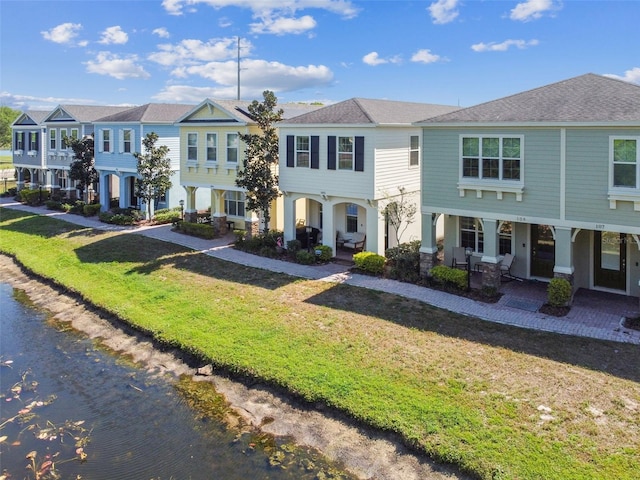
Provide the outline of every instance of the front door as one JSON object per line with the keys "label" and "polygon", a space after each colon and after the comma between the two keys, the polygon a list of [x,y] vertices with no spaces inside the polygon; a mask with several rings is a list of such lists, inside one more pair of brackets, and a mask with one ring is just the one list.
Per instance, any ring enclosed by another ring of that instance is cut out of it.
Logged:
{"label": "front door", "polygon": [[626,291],[626,235],[622,233],[596,231],[594,234],[594,286]]}
{"label": "front door", "polygon": [[547,225],[531,225],[531,255],[530,276],[536,277],[552,278],[555,261],[555,241],[553,237],[553,232],[551,227]]}

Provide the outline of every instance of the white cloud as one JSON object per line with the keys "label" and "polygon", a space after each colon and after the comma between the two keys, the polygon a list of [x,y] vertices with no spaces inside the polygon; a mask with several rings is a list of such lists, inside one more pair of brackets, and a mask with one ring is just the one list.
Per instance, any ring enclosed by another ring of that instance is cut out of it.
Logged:
{"label": "white cloud", "polygon": [[437,62],[443,60],[439,55],[434,54],[428,49],[421,49],[416,52],[411,58],[411,62],[423,63],[428,64]]}
{"label": "white cloud", "polygon": [[[81,24],[67,23],[63,23],[47,31],[42,31],[41,33],[45,39],[60,44],[67,44],[71,45],[74,44],[74,40],[78,35],[80,30],[83,28]],[[86,42],[81,42],[80,45],[86,45]]]}
{"label": "white cloud", "polygon": [[363,63],[371,66],[375,66],[383,64],[392,63],[397,64],[402,62],[400,56],[396,56],[387,58],[381,58],[378,53],[374,51],[367,54],[362,58]]}
{"label": "white cloud", "polygon": [[313,17],[306,15],[299,18],[290,17],[269,18],[263,18],[261,22],[250,24],[252,33],[261,34],[266,33],[279,35],[290,34],[299,34],[304,33],[315,28],[317,24]]}
{"label": "white cloud", "polygon": [[126,44],[128,40],[128,34],[122,30],[120,26],[113,26],[109,27],[102,32],[101,38],[98,43],[107,45],[112,44]]}
{"label": "white cloud", "polygon": [[137,78],[145,79],[151,76],[146,72],[142,66],[137,65],[138,58],[135,54],[124,57],[120,57],[109,52],[99,52],[94,60],[86,62],[88,73],[93,73],[110,76],[120,80],[126,79]]}
{"label": "white cloud", "polygon": [[438,0],[430,5],[428,8],[434,24],[445,24],[454,20],[459,14],[457,8],[460,0]]}
{"label": "white cloud", "polygon": [[[226,60],[237,56],[237,38],[224,38],[204,42],[200,40],[192,39],[186,39],[177,44],[164,44],[158,45],[159,51],[149,55],[148,59],[161,65],[168,67],[175,67],[185,65],[192,65],[205,62],[218,61]],[[252,44],[245,40],[241,40],[241,50],[243,55],[247,55],[252,49]]]}
{"label": "white cloud", "polygon": [[52,109],[61,104],[73,104],[90,105],[97,104],[94,99],[89,99],[70,97],[35,96],[29,95],[12,94],[8,92],[4,91],[0,93],[0,104],[14,109],[23,111],[28,110],[47,110]]}
{"label": "white cloud", "polygon": [[614,74],[604,74],[605,77],[613,78],[632,83],[639,84],[640,86],[640,67],[635,67],[625,71],[625,73],[622,77]]}
{"label": "white cloud", "polygon": [[191,6],[201,4],[217,9],[228,7],[233,7],[246,8],[252,10],[256,15],[260,16],[274,12],[288,13],[291,14],[308,8],[323,9],[340,15],[346,18],[352,18],[358,15],[360,9],[354,6],[351,1],[347,0],[163,0],[162,5],[168,13],[175,15],[182,15],[183,6]]}
{"label": "white cloud", "polygon": [[535,39],[529,41],[509,39],[504,41],[500,43],[490,42],[492,43],[482,43],[475,44],[471,46],[472,50],[477,52],[498,51],[507,51],[510,47],[515,47],[519,49],[524,49],[529,47],[538,45],[539,41]]}
{"label": "white cloud", "polygon": [[526,1],[518,4],[510,11],[510,19],[525,22],[532,20],[536,20],[542,17],[547,12],[552,12],[561,8],[561,3],[555,4],[553,0],[526,0]]}
{"label": "white cloud", "polygon": [[152,33],[160,37],[161,38],[169,38],[170,36],[169,32],[168,31],[165,27],[161,27],[153,30]]}

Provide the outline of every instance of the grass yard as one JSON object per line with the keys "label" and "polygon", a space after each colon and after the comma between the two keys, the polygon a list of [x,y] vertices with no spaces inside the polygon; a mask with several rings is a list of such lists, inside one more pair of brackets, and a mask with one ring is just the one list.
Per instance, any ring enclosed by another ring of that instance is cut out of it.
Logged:
{"label": "grass yard", "polygon": [[29,269],[64,286],[159,339],[199,355],[230,372],[257,377],[313,402],[322,402],[368,424],[397,433],[418,450],[486,479],[637,479],[640,469],[640,351],[637,346],[529,331],[465,317],[396,296],[345,285],[311,281],[228,263],[174,245],[135,235],[85,229],[57,220],[0,208],[0,251],[11,255]]}

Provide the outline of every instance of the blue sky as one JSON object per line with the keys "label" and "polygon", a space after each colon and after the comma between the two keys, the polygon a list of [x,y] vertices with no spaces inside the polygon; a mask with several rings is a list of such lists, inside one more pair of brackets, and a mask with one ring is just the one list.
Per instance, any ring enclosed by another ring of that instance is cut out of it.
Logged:
{"label": "blue sky", "polygon": [[137,105],[152,102],[197,104],[205,98],[234,99],[237,95],[237,39],[241,38],[241,99],[261,101],[263,90],[273,90],[280,102],[313,102],[332,103],[354,97],[361,97],[469,106],[587,73],[607,75],[640,84],[640,3],[636,0],[619,1],[559,0],[426,0],[363,1],[337,0],[0,0],[0,104],[19,109],[48,109],[60,104]]}

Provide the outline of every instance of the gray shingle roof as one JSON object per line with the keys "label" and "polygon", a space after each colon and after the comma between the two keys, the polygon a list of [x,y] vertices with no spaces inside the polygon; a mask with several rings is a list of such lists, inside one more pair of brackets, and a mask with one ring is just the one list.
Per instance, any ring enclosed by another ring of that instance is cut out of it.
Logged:
{"label": "gray shingle roof", "polygon": [[172,123],[193,108],[193,105],[175,104],[162,104],[151,103],[136,107],[130,108],[124,111],[103,117],[96,120],[98,122],[127,122]]}
{"label": "gray shingle roof", "polygon": [[[218,100],[208,99],[203,102],[208,102],[217,105],[225,110],[239,121],[249,124],[255,124],[255,122],[250,115],[248,109],[249,105],[253,102],[248,101],[228,100]],[[285,103],[276,105],[276,109],[283,109],[283,118],[287,119],[310,111],[317,110],[320,106],[311,105],[299,103]],[[191,107],[195,110],[199,107]]]}
{"label": "gray shingle roof", "polygon": [[458,110],[459,107],[451,106],[375,99],[354,98],[326,106],[315,111],[292,118],[286,121],[287,124],[370,124],[393,125],[408,124],[434,116]]}
{"label": "gray shingle roof", "polygon": [[31,110],[27,110],[18,116],[13,123],[14,125],[20,119],[24,117],[28,117],[29,118],[38,125],[43,121],[50,112],[51,111]]}
{"label": "gray shingle roof", "polygon": [[426,124],[475,122],[480,123],[492,123],[511,122],[515,123],[536,122],[546,123],[567,122],[583,122],[587,123],[640,121],[640,86],[622,81],[594,74],[587,74],[460,110],[433,118],[425,119],[421,122]]}
{"label": "gray shingle roof", "polygon": [[52,113],[59,109],[62,109],[74,118],[77,122],[84,123],[89,123],[103,117],[124,111],[133,108],[130,106],[97,106],[75,105],[61,105],[49,113]]}

